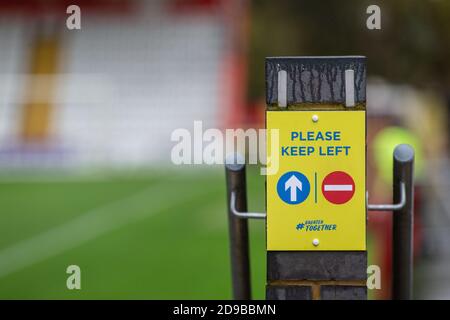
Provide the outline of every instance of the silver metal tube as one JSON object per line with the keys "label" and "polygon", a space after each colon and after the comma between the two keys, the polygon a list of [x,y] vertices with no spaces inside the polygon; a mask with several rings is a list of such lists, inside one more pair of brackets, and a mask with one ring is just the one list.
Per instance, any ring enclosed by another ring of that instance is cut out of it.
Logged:
{"label": "silver metal tube", "polygon": [[266,213],[248,212],[241,212],[237,211],[236,206],[236,194],[233,190],[231,193],[230,205],[230,209],[234,215],[240,218],[243,218],[247,219],[251,218],[256,219],[265,219],[266,217]]}
{"label": "silver metal tube", "polygon": [[400,202],[396,204],[369,204],[368,206],[368,210],[371,211],[397,211],[403,209],[406,204],[406,188],[405,184],[402,180],[400,183]]}

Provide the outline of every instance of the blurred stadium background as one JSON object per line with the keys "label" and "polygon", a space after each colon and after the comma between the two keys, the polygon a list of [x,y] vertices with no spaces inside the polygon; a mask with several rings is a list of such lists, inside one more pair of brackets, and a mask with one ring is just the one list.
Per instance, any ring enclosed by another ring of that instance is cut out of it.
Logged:
{"label": "blurred stadium background", "polygon": [[[227,299],[231,296],[224,172],[222,167],[172,165],[170,159],[170,133],[177,128],[193,129],[193,120],[202,120],[205,128],[264,127],[264,57],[280,55],[336,55],[359,54],[368,56],[369,191],[371,203],[390,202],[391,160],[393,147],[399,143],[411,143],[417,150],[416,242],[416,298],[450,298],[450,227],[448,125],[450,96],[450,3],[443,1],[338,1],[140,0],[57,1],[53,0],[0,0],[0,298],[42,298]],[[373,299],[390,298],[391,214],[371,212],[369,216],[370,263],[382,266],[382,289],[371,292]],[[254,298],[264,298],[265,264],[264,222],[251,221],[251,261]],[[249,208],[264,212],[264,180],[257,167],[249,167]],[[366,29],[366,7],[377,3],[382,9],[382,29],[373,31]],[[65,269],[70,264],[80,265],[82,273],[82,290],[67,290]],[[82,13],[82,30],[66,29],[66,7],[78,3]]]}

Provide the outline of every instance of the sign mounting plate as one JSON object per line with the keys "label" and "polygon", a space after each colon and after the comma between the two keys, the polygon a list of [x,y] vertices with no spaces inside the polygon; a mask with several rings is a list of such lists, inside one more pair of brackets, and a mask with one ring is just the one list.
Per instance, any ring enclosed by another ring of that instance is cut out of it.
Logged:
{"label": "sign mounting plate", "polygon": [[[337,251],[366,250],[366,115],[364,110],[344,111],[267,111],[267,153],[278,168],[275,173],[267,176],[267,249],[271,251],[306,250],[324,250]],[[279,129],[279,141],[271,141],[275,136],[269,132],[274,129]]]}

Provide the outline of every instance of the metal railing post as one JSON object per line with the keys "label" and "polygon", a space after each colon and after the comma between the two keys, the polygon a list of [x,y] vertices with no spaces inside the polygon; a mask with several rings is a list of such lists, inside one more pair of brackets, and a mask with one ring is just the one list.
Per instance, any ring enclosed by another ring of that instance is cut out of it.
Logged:
{"label": "metal railing post", "polygon": [[408,300],[412,299],[413,293],[413,220],[413,201],[414,197],[413,176],[414,151],[412,147],[405,144],[401,144],[396,147],[394,151],[393,186],[393,203],[399,203],[401,199],[401,185],[403,182],[406,196],[404,206],[399,210],[393,212],[393,264],[392,297],[396,300]]}
{"label": "metal railing post", "polygon": [[246,179],[245,164],[226,164],[227,195],[228,213],[231,263],[233,296],[234,300],[251,300],[251,294],[249,252],[248,225],[247,219],[240,218],[234,214],[231,205],[231,196],[234,192],[235,200],[234,198],[235,209],[242,212],[247,212]]}

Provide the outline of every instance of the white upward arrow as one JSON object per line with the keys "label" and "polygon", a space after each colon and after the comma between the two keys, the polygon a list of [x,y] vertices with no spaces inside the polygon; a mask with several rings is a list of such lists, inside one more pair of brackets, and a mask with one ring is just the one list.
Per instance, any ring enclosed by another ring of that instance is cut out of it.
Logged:
{"label": "white upward arrow", "polygon": [[301,192],[302,190],[302,185],[301,181],[299,181],[295,175],[293,175],[286,181],[285,186],[285,190],[291,189],[290,190],[290,200],[293,202],[297,201],[297,187]]}

